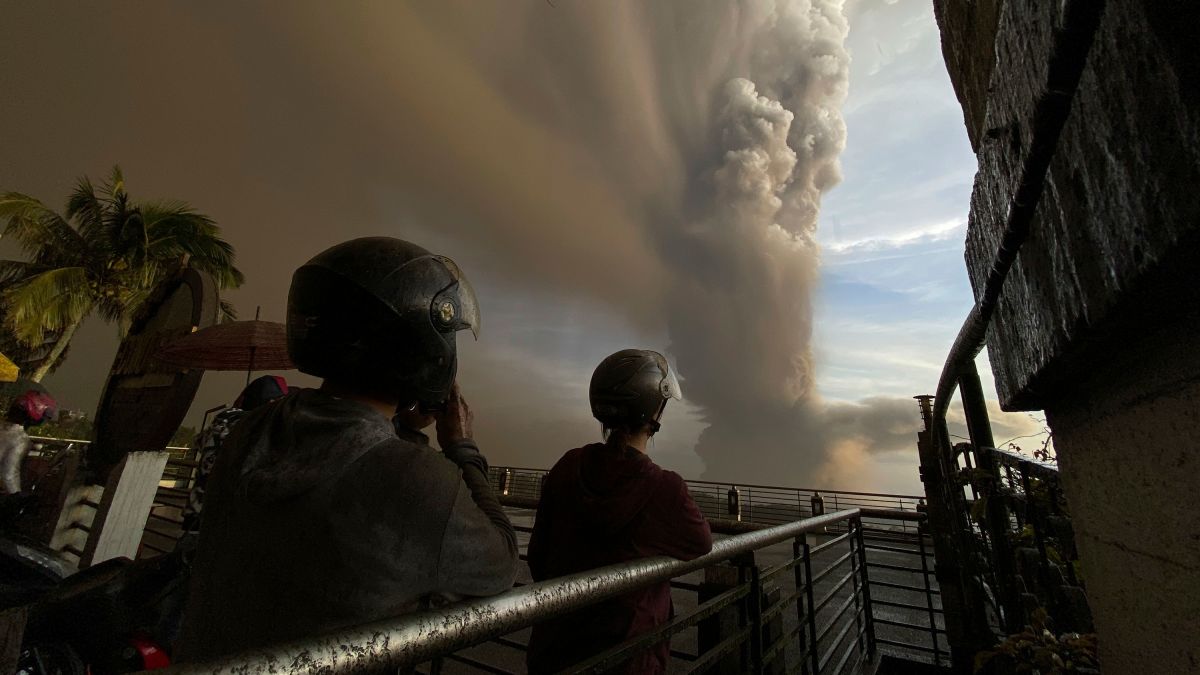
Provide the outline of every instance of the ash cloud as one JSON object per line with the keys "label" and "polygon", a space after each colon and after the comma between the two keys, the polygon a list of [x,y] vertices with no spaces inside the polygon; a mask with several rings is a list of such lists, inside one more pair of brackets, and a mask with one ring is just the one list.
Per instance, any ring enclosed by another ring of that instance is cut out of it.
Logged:
{"label": "ash cloud", "polygon": [[[291,271],[318,250],[349,237],[382,234],[408,238],[458,259],[478,286],[527,300],[505,310],[514,325],[549,325],[565,320],[531,291],[583,297],[612,311],[620,336],[639,335],[648,347],[664,339],[683,376],[685,393],[707,426],[696,449],[712,477],[808,484],[867,455],[911,447],[917,414],[908,400],[825,405],[814,395],[811,298],[820,260],[814,236],[821,196],[841,180],[837,160],[847,137],[840,110],[848,85],[847,25],[841,0],[688,0],[679,2],[446,0],[343,5],[300,1],[269,9],[232,3],[160,3],[134,8],[41,4],[15,7],[0,29],[0,54],[10,106],[0,107],[0,138],[11,161],[0,169],[0,184],[58,201],[75,173],[100,173],[117,160],[137,182],[139,195],[183,198],[216,218],[236,246],[251,283],[232,298],[246,310],[262,304],[264,318],[281,318]],[[478,355],[479,422],[486,427],[489,407],[506,410],[487,451],[501,461],[522,463],[532,446],[561,450],[577,427],[584,443],[595,431],[584,408],[570,412],[520,359],[539,346],[514,329],[510,345],[490,345],[488,306]],[[109,364],[114,343],[81,343],[69,368]],[[208,379],[196,409],[228,401],[238,377]],[[598,344],[604,335],[592,331],[593,344],[574,352],[589,360],[628,344]],[[99,81],[77,63],[105,61],[106,77]],[[78,124],[78,110],[89,110],[89,125]]]}

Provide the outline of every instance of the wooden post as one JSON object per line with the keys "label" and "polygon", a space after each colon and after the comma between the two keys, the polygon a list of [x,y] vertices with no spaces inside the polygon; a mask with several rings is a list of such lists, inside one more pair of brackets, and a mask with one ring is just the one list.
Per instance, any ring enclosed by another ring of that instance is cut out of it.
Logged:
{"label": "wooden post", "polygon": [[143,451],[127,453],[111,474],[95,517],[80,564],[81,569],[119,556],[135,560],[155,495],[159,486],[168,456],[165,452]]}

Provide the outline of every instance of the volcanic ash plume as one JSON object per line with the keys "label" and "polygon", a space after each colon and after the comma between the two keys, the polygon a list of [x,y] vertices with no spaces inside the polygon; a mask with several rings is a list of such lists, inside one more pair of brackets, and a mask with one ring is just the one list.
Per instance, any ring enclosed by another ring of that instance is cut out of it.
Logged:
{"label": "volcanic ash plume", "polygon": [[746,77],[733,78],[722,87],[711,128],[720,151],[715,161],[698,173],[699,193],[709,194],[699,216],[668,238],[670,249],[678,249],[669,314],[671,348],[685,377],[688,399],[702,407],[708,426],[697,449],[712,476],[758,478],[782,470],[796,473],[774,479],[799,480],[827,459],[824,421],[813,398],[814,377],[810,346],[812,316],[811,297],[819,261],[814,238],[820,195],[839,181],[837,158],[845,143],[845,129],[839,110],[846,92],[849,57],[842,46],[847,28],[838,2],[767,2],[760,31],[751,31]]}

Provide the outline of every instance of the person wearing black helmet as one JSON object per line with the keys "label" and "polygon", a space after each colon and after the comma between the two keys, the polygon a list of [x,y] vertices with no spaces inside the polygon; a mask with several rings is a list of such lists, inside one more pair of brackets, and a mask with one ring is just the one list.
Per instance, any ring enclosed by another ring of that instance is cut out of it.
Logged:
{"label": "person wearing black helmet", "polygon": [[[209,480],[179,658],[205,660],[256,647],[398,615],[461,597],[491,595],[512,587],[518,556],[514,531],[487,482],[487,463],[471,439],[470,412],[456,386],[456,332],[479,329],[479,315],[473,290],[454,262],[399,239],[377,237],[352,240],[324,251],[295,271],[289,295],[287,327],[289,355],[299,370],[324,379],[320,389],[293,389],[285,398],[246,414],[230,432]],[[420,429],[435,421],[441,453],[432,449]]]}
{"label": "person wearing black helmet", "polygon": [[[589,393],[593,416],[601,422],[605,441],[568,451],[550,471],[544,483],[528,548],[528,561],[532,577],[537,581],[642,557],[665,555],[688,561],[712,550],[711,531],[679,475],[659,467],[645,455],[649,440],[660,430],[662,415],[669,400],[682,398],[679,385],[664,356],[651,350],[626,349],[607,357],[593,372]],[[528,647],[527,663],[530,673],[556,672],[668,621],[672,610],[669,582],[662,582],[534,627]],[[619,672],[654,673],[666,671],[670,643],[665,641],[622,665]]]}

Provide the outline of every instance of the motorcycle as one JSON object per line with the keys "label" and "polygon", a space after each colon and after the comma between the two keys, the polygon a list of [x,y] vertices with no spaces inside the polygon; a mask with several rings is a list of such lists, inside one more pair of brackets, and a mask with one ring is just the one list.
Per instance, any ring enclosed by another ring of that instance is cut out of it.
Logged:
{"label": "motorcycle", "polygon": [[173,554],[135,562],[123,558],[106,561],[70,576],[30,607],[17,672],[21,675],[109,675],[165,668],[171,664],[169,645],[176,635],[186,593],[186,570],[181,556]]}

